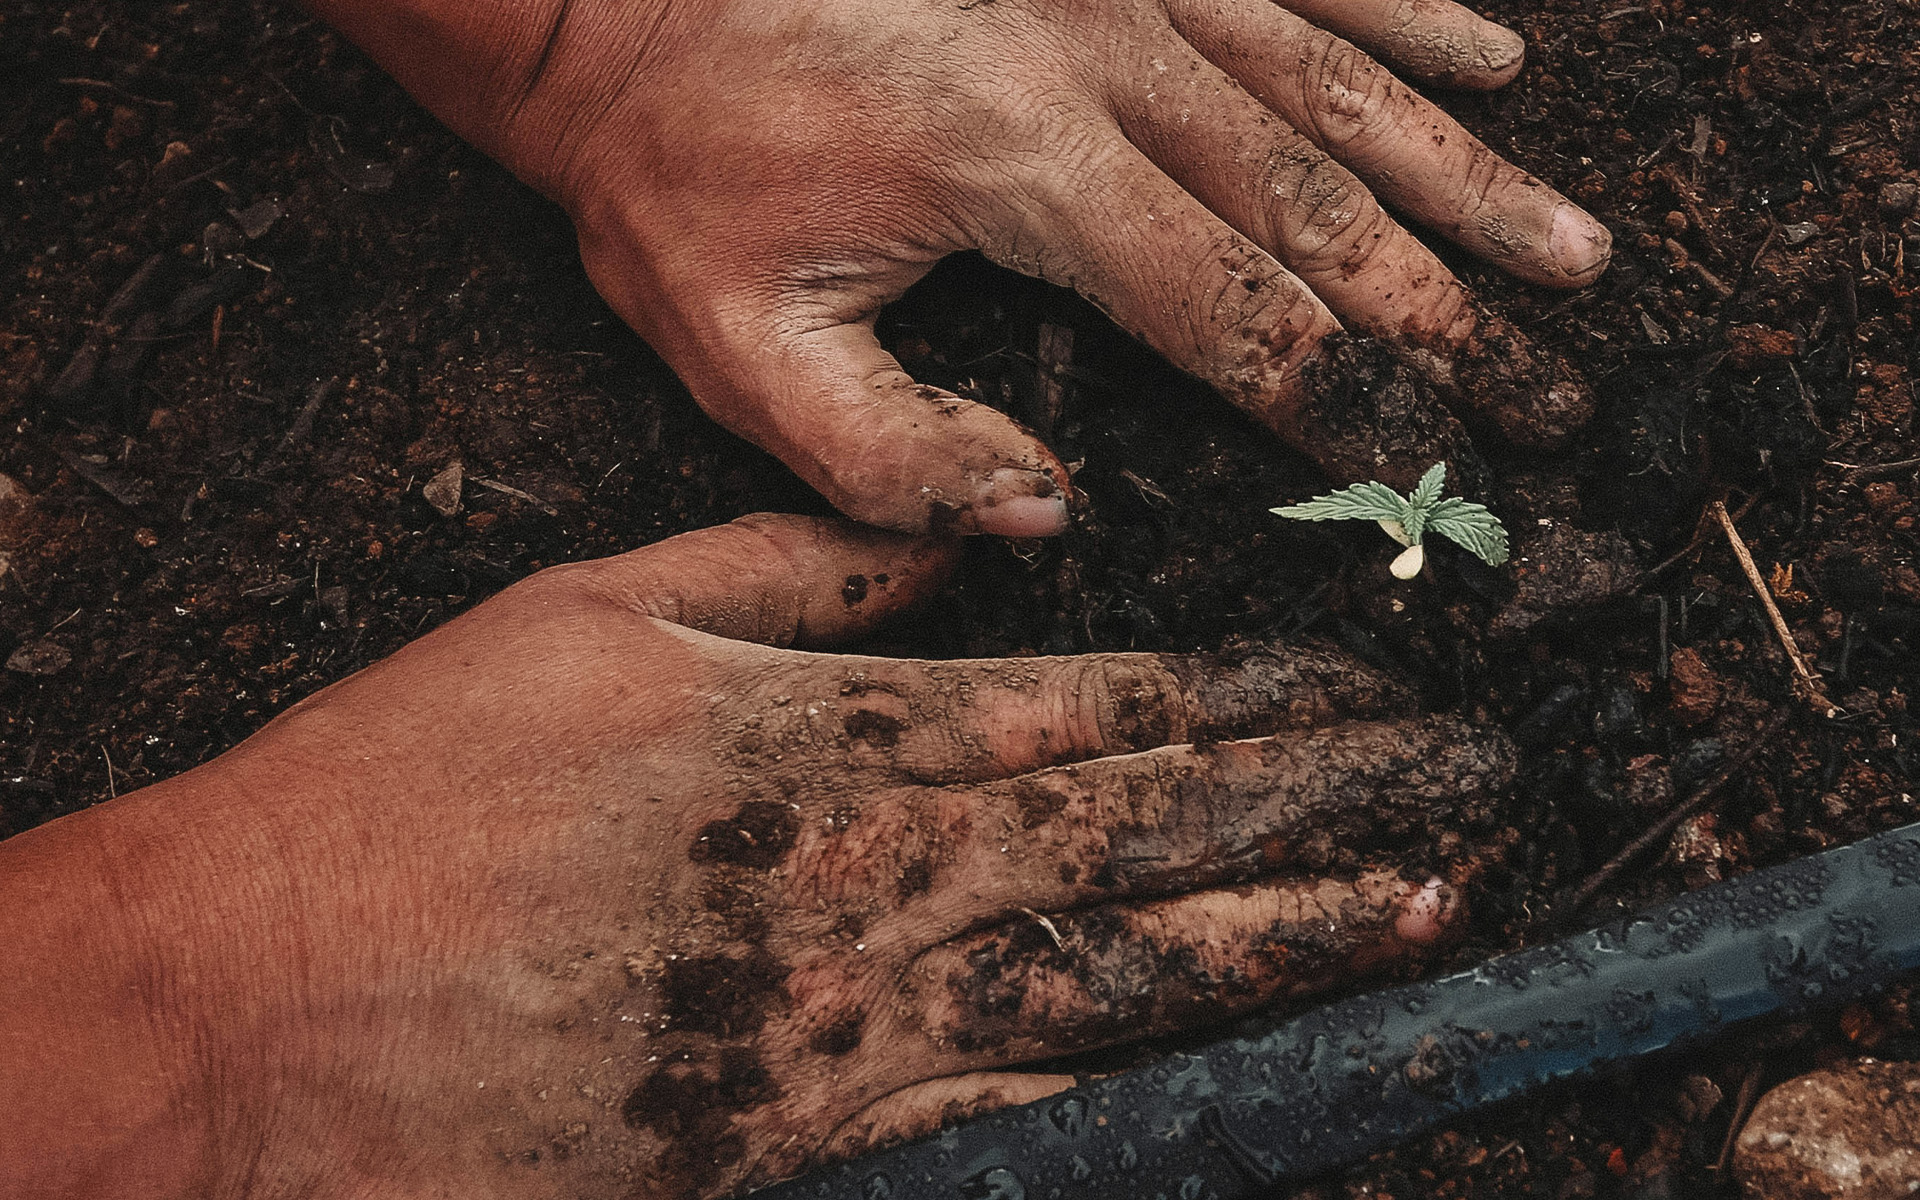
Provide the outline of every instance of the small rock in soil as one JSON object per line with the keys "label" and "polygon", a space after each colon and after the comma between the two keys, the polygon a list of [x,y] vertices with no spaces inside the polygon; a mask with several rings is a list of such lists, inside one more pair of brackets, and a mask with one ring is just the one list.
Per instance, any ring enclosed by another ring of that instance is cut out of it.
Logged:
{"label": "small rock in soil", "polygon": [[1773,361],[1791,360],[1800,354],[1802,347],[1801,338],[1789,331],[1773,329],[1762,325],[1751,324],[1732,327],[1728,332],[1729,350],[1728,361],[1738,370],[1752,370]]}
{"label": "small rock in soil", "polygon": [[1697,651],[1691,648],[1679,648],[1671,654],[1669,666],[1670,710],[1682,726],[1695,726],[1709,719],[1719,707],[1724,694],[1724,685],[1705,663]]}
{"label": "small rock in soil", "polygon": [[63,647],[51,641],[42,640],[21,645],[8,659],[6,665],[9,670],[33,676],[52,676],[67,667],[71,661],[71,654]]}
{"label": "small rock in soil", "polygon": [[1517,585],[1516,596],[1492,619],[1488,635],[1498,640],[1525,633],[1547,619],[1615,599],[1632,591],[1642,576],[1638,561],[1626,539],[1617,532],[1587,532],[1557,520],[1545,526],[1523,527],[1516,532],[1512,571]]}
{"label": "small rock in soil", "polygon": [[275,198],[267,197],[239,210],[229,210],[233,219],[247,239],[252,240],[265,235],[284,214],[283,208]]}
{"label": "small rock in soil", "polygon": [[1885,184],[1878,194],[1878,205],[1883,217],[1898,218],[1912,212],[1920,201],[1920,185],[1905,180]]}
{"label": "small rock in soil", "polygon": [[451,517],[460,512],[464,474],[462,464],[456,461],[434,476],[422,489],[423,498],[442,516]]}
{"label": "small rock in soil", "polygon": [[1778,1200],[1814,1200],[1843,1197],[1853,1200],[1904,1197],[1920,1190],[1920,1063],[1891,1063],[1865,1059],[1848,1065],[1816,1071],[1779,1085],[1761,1098],[1738,1140],[1732,1166],[1747,1196]]}

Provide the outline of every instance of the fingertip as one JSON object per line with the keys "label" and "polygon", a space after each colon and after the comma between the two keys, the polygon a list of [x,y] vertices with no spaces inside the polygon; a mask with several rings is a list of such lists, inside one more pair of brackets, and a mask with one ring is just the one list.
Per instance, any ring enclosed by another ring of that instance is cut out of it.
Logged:
{"label": "fingertip", "polygon": [[1459,86],[1485,90],[1491,90],[1504,86],[1517,76],[1524,64],[1526,51],[1525,39],[1517,32],[1495,22],[1479,19],[1472,32],[1474,68],[1461,73],[1455,81]]}
{"label": "fingertip", "polygon": [[1411,887],[1403,894],[1394,927],[1395,933],[1400,940],[1416,947],[1433,946],[1452,936],[1464,915],[1464,901],[1457,890],[1435,875],[1418,887]]}
{"label": "fingertip", "polygon": [[982,480],[970,513],[974,529],[980,533],[1013,538],[1052,537],[1065,531],[1069,521],[1068,494],[1055,480],[1051,472],[1016,468],[999,468],[991,472]]}
{"label": "fingertip", "polygon": [[1570,201],[1564,201],[1556,207],[1552,216],[1548,241],[1548,249],[1554,264],[1565,278],[1556,282],[1562,287],[1584,287],[1604,271],[1610,261],[1612,242],[1611,233],[1595,219]]}

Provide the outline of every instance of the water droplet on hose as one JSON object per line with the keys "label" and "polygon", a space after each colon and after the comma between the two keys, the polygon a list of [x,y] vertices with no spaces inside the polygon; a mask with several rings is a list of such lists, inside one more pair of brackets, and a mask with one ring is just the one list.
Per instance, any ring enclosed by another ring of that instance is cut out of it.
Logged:
{"label": "water droplet on hose", "polygon": [[1004,1167],[995,1167],[977,1173],[960,1182],[957,1193],[965,1200],[1024,1200],[1025,1190],[1023,1182],[1010,1170]]}
{"label": "water droplet on hose", "polygon": [[1049,1117],[1053,1124],[1064,1134],[1069,1137],[1079,1137],[1085,1130],[1088,1117],[1088,1106],[1086,1101],[1079,1097],[1066,1097],[1054,1104],[1049,1110]]}

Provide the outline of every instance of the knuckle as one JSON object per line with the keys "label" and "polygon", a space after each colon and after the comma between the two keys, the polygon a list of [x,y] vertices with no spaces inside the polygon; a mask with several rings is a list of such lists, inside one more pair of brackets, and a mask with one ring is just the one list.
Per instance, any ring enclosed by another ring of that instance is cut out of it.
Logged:
{"label": "knuckle", "polygon": [[1142,750],[1185,741],[1189,724],[1183,691],[1174,675],[1157,658],[1131,656],[1096,660],[1081,667],[1082,677],[1076,693],[1080,708],[1075,728],[1093,733],[1098,746]]}
{"label": "knuckle", "polygon": [[1352,44],[1331,35],[1319,34],[1309,48],[1308,65],[1302,80],[1309,93],[1303,98],[1323,146],[1357,149],[1380,136],[1389,121],[1395,82],[1390,72]]}
{"label": "knuckle", "polygon": [[1319,164],[1300,180],[1288,218],[1292,225],[1292,244],[1296,265],[1305,270],[1337,270],[1350,275],[1363,267],[1382,242],[1390,220],[1357,178],[1329,159]]}
{"label": "knuckle", "polygon": [[1239,403],[1260,413],[1290,387],[1300,361],[1320,334],[1336,327],[1315,298],[1285,269],[1262,254],[1230,250],[1209,263],[1210,277],[1195,284],[1197,299],[1188,312],[1199,368],[1197,373]]}

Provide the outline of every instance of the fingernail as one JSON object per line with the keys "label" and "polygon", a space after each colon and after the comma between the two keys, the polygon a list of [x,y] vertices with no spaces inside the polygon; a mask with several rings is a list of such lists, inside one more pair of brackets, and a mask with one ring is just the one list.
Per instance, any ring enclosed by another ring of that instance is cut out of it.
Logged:
{"label": "fingernail", "polygon": [[1549,239],[1549,251],[1557,267],[1570,277],[1579,277],[1594,273],[1604,267],[1610,257],[1611,237],[1607,230],[1571,202],[1562,202],[1554,212]]}
{"label": "fingernail", "polygon": [[1431,877],[1424,886],[1403,900],[1401,913],[1395,921],[1395,932],[1400,939],[1414,945],[1430,945],[1448,933],[1457,907],[1457,898],[1453,890],[1437,877]]}
{"label": "fingernail", "polygon": [[1525,54],[1525,41],[1518,33],[1504,26],[1492,22],[1482,21],[1474,33],[1475,50],[1484,69],[1493,72],[1505,71],[1520,61]]}
{"label": "fingernail", "polygon": [[1067,529],[1068,515],[1066,499],[1052,478],[1040,472],[1015,468],[1001,468],[992,472],[981,485],[971,512],[978,532],[992,535],[1021,538],[1055,536]]}

